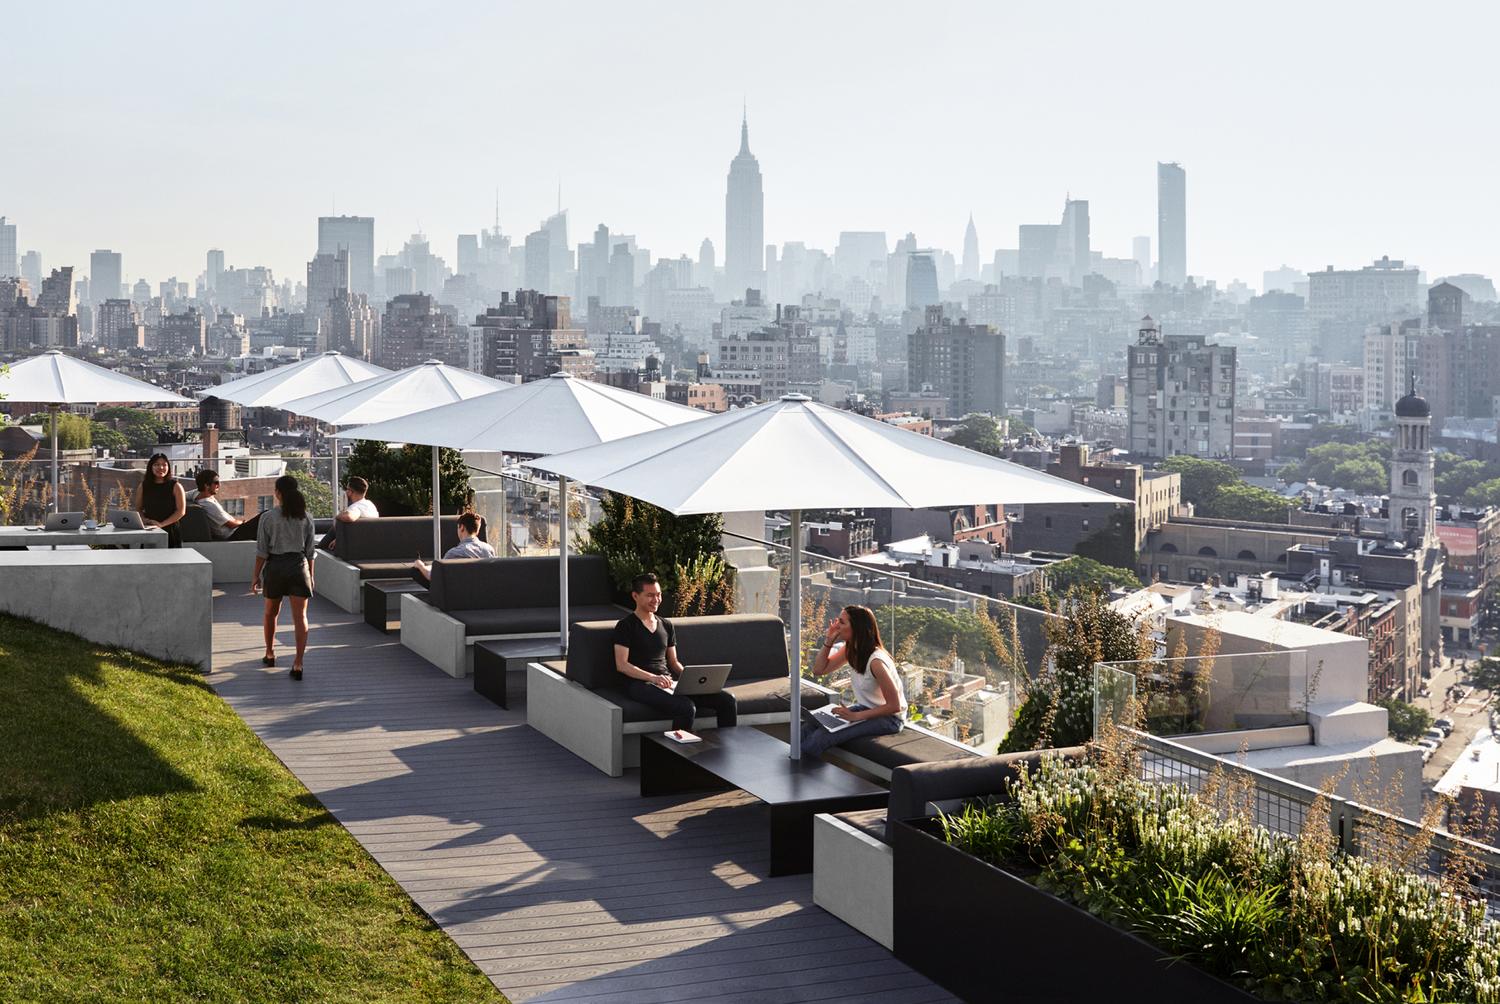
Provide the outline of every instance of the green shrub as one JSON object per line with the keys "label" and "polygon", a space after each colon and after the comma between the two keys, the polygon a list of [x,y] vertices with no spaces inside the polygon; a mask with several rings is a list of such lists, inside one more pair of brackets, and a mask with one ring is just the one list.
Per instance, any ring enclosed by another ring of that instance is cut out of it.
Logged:
{"label": "green shrub", "polygon": [[588,531],[588,539],[577,544],[578,553],[604,556],[613,584],[625,594],[636,575],[650,571],[659,577],[664,597],[659,612],[668,617],[733,613],[733,570],[722,556],[723,518],[717,514],[678,517],[658,507],[619,493],[605,493],[601,500],[602,517]]}
{"label": "green shrub", "polygon": [[1035,871],[1034,883],[1148,939],[1166,954],[1182,959],[1265,999],[1297,1001],[1451,1001],[1500,1002],[1500,928],[1486,919],[1485,906],[1436,880],[1375,860],[1348,856],[1329,847],[1326,825],[1314,808],[1309,829],[1299,840],[1276,835],[1254,824],[1236,792],[1214,794],[1216,779],[1210,779],[1201,798],[1180,787],[1143,782],[1136,762],[1073,765],[1048,757],[1035,772],[1019,776],[1005,801],[942,817],[945,840],[996,865]]}

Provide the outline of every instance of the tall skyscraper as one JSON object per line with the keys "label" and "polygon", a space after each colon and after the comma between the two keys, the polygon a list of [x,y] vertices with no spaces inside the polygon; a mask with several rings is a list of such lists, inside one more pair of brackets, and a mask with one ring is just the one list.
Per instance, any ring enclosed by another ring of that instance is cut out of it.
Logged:
{"label": "tall skyscraper", "polygon": [[1142,283],[1148,286],[1152,284],[1152,267],[1151,240],[1149,236],[1141,235],[1133,238],[1132,255],[1140,269]]}
{"label": "tall skyscraper", "polygon": [[139,312],[133,302],[126,298],[110,298],[102,303],[97,312],[95,329],[97,343],[106,349],[117,350],[139,349],[144,348],[144,329]]}
{"label": "tall skyscraper", "polygon": [[921,310],[941,303],[937,272],[933,251],[921,251],[910,254],[907,264],[905,280],[905,291],[906,309],[911,310]]}
{"label": "tall skyscraper", "polygon": [[329,304],[340,290],[348,290],[351,282],[348,251],[341,250],[335,253],[319,253],[308,263],[306,284],[307,298],[305,314],[310,329],[317,319],[327,320],[330,308]]}
{"label": "tall skyscraper", "polygon": [[5,216],[0,216],[0,277],[19,277],[19,272],[17,228],[15,224],[7,222]]}
{"label": "tall skyscraper", "polygon": [[742,298],[747,288],[760,288],[763,284],[764,257],[763,196],[761,175],[757,159],[751,154],[748,142],[748,120],[742,117],[741,146],[729,168],[726,196],[726,245],[725,268],[730,295],[735,298]]}
{"label": "tall skyscraper", "polygon": [[1164,336],[1149,315],[1143,319],[1136,344],[1128,349],[1129,451],[1138,457],[1164,458],[1180,454],[1209,458],[1229,458],[1233,451],[1237,361],[1235,347],[1209,344],[1202,334]]}
{"label": "tall skyscraper", "polygon": [[709,238],[705,238],[700,245],[700,249],[696,281],[699,286],[710,289],[714,289],[716,276],[716,258],[714,246]]}
{"label": "tall skyscraper", "polygon": [[1057,237],[1057,267],[1066,274],[1068,283],[1073,286],[1081,286],[1084,277],[1092,271],[1090,233],[1089,205],[1087,201],[1067,199]]}
{"label": "tall skyscraper", "polygon": [[1158,185],[1158,280],[1170,286],[1182,286],[1188,275],[1186,257],[1186,190],[1185,171],[1176,163],[1159,163],[1157,175]]}
{"label": "tall skyscraper", "polygon": [[123,291],[122,258],[120,254],[107,249],[92,251],[90,258],[90,303],[101,303],[107,300],[122,297]]}
{"label": "tall skyscraper", "polygon": [[43,277],[43,262],[41,254],[34,250],[29,250],[21,256],[20,265],[20,276],[27,281],[34,294],[41,288]]}
{"label": "tall skyscraper", "polygon": [[960,276],[961,279],[977,281],[980,277],[981,267],[976,226],[971,213],[966,227]]}
{"label": "tall skyscraper", "polygon": [[340,249],[348,252],[350,287],[352,292],[374,295],[374,219],[369,217],[336,216],[318,218],[318,254],[336,254]]}
{"label": "tall skyscraper", "polygon": [[206,265],[205,276],[207,289],[211,292],[217,291],[219,279],[225,270],[225,253],[219,249],[210,249],[206,255]]}

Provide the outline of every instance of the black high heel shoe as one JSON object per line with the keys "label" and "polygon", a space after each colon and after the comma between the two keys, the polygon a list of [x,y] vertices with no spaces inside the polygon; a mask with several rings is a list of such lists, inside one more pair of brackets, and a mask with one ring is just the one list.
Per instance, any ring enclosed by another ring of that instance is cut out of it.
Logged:
{"label": "black high heel shoe", "polygon": [[303,671],[301,667],[295,666],[290,671],[290,678],[295,681],[299,681],[303,679]]}
{"label": "black high heel shoe", "polygon": [[263,656],[261,660],[263,666],[271,667],[275,665],[275,655],[270,656]]}

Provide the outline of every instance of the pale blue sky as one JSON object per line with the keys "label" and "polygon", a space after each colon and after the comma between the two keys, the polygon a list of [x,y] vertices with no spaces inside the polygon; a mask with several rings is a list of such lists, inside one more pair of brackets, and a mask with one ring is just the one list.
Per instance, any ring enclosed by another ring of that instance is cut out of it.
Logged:
{"label": "pale blue sky", "polygon": [[413,15],[420,4],[299,2],[12,5],[6,15],[0,211],[20,226],[20,246],[86,272],[90,248],[122,250],[127,276],[193,278],[209,246],[223,247],[231,265],[264,264],[298,277],[316,245],[315,217],[331,211],[376,216],[377,248],[394,250],[419,224],[452,265],[455,235],[489,225],[498,184],[505,231],[522,236],[554,207],[559,180],[575,243],[602,220],[660,255],[693,254],[709,235],[722,256],[724,175],[737,146],[740,102],[749,99],[752,147],[765,175],[766,239],[833,248],[840,229],[881,229],[958,251],[972,209],[984,255],[1014,244],[1017,223],[1055,222],[1067,193],[1091,200],[1094,249],[1128,257],[1133,234],[1155,235],[1155,161],[1180,160],[1189,173],[1189,271],[1259,285],[1264,268],[1354,266],[1388,253],[1429,271],[1500,273],[1493,47],[1500,21],[1496,4],[1220,3],[704,3],[454,4],[468,12]]}

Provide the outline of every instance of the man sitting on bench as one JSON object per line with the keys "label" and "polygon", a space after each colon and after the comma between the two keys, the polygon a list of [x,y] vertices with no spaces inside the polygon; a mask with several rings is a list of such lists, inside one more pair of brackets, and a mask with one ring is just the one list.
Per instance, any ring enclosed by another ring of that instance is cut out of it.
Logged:
{"label": "man sitting on bench", "polygon": [[[471,511],[465,511],[458,516],[457,523],[458,543],[443,554],[443,559],[478,559],[495,557],[494,549],[487,543],[478,539],[480,524],[479,516]],[[430,585],[431,577],[431,565],[417,558],[411,565],[413,579],[423,585]]]}
{"label": "man sitting on bench", "polygon": [[614,629],[613,646],[616,670],[626,676],[625,694],[670,718],[675,729],[690,731],[698,709],[716,712],[718,728],[727,728],[737,724],[737,708],[734,696],[726,691],[713,694],[689,696],[670,693],[684,669],[676,654],[675,630],[670,621],[655,614],[663,596],[657,575],[644,573],[633,579],[631,592],[635,607],[634,612],[619,621]]}

